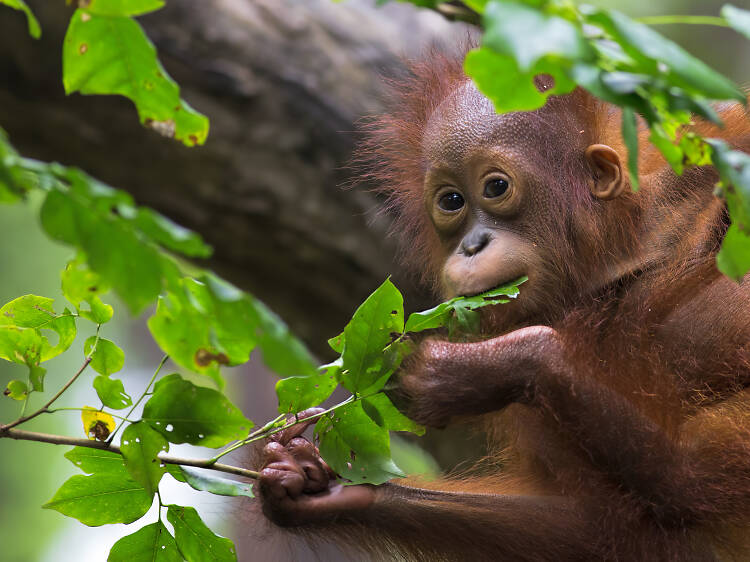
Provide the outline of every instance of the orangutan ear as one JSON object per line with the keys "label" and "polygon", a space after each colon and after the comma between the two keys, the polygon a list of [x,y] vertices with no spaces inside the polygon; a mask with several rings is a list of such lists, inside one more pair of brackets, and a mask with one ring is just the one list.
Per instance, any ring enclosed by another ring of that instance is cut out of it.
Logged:
{"label": "orangutan ear", "polygon": [[590,190],[595,197],[602,200],[610,200],[616,198],[623,192],[627,182],[624,175],[620,158],[617,152],[611,147],[600,144],[595,144],[588,147],[585,152],[585,156],[591,167],[592,176],[589,182]]}

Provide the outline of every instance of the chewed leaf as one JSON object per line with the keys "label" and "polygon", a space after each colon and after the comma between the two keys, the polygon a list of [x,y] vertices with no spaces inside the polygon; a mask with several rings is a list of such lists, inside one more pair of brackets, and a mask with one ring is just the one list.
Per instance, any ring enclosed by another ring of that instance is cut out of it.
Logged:
{"label": "chewed leaf", "polygon": [[470,315],[465,312],[470,311],[486,306],[508,303],[510,298],[516,298],[519,293],[518,286],[529,280],[525,276],[480,294],[469,297],[460,297],[454,298],[435,307],[425,311],[413,313],[409,316],[404,329],[405,332],[416,332],[448,326],[452,317],[460,315],[463,327],[471,326],[469,319]]}
{"label": "chewed leaf", "polygon": [[339,408],[330,416],[322,416],[315,426],[315,434],[319,438],[321,455],[334,470],[353,483],[381,484],[393,478],[406,476],[391,459],[389,432],[387,428],[390,423],[400,425],[402,420],[396,420],[393,416],[393,412],[373,398],[367,407],[373,412],[377,410],[376,416],[383,425],[382,427],[368,415],[360,402],[355,402]]}
{"label": "chewed leaf", "polygon": [[383,350],[392,338],[392,334],[401,334],[404,328],[403,309],[403,297],[390,280],[386,280],[376,291],[372,293],[358,309],[344,331],[345,342],[342,355],[343,364],[341,372],[347,372],[341,379],[342,384],[352,392],[362,391],[370,386],[381,376],[384,359]]}
{"label": "chewed leaf", "polygon": [[132,398],[125,392],[123,382],[117,379],[111,379],[104,375],[98,375],[93,382],[93,386],[96,391],[99,398],[106,407],[114,409],[122,409],[132,405]]}
{"label": "chewed leaf", "polygon": [[[141,122],[165,136],[176,138],[188,146],[204,143],[208,132],[208,119],[191,108],[179,96],[179,87],[168,75],[157,59],[155,49],[137,22],[129,17],[102,15],[98,10],[78,9],[71,18],[64,42],[63,55],[63,82],[66,93],[80,92],[84,94],[118,94],[129,98],[136,106]],[[116,41],[110,40],[115,35]]]}
{"label": "chewed leaf", "polygon": [[[0,358],[19,363],[23,363],[31,367],[55,357],[69,348],[75,338],[76,332],[75,320],[69,310],[65,309],[62,314],[56,314],[52,306],[54,299],[33,295],[25,295],[5,304],[0,310]],[[57,333],[58,343],[53,347],[42,330],[51,330]]]}
{"label": "chewed leaf", "polygon": [[[108,291],[109,288],[99,275],[89,269],[85,261],[85,256],[81,255],[69,262],[61,275],[63,294],[76,308],[80,315],[99,325],[107,322],[113,317],[113,308],[109,305],[102,302],[99,295]],[[89,310],[80,308],[83,301],[89,304]]]}
{"label": "chewed leaf", "polygon": [[4,395],[14,400],[20,401],[26,399],[29,393],[29,389],[26,383],[22,381],[18,380],[10,380],[4,392]]}

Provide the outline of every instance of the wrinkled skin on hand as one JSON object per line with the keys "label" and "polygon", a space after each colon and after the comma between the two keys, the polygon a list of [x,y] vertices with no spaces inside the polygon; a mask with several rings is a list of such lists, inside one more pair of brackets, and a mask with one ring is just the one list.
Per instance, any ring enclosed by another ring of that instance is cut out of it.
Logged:
{"label": "wrinkled skin on hand", "polygon": [[[338,480],[336,474],[320,456],[317,448],[308,440],[300,435],[310,426],[317,418],[301,423],[276,434],[269,439],[263,450],[257,488],[263,511],[268,518],[279,526],[295,526],[325,522],[350,512],[361,512],[374,503],[376,493],[374,487],[369,485],[345,486]],[[298,414],[297,419],[308,418],[322,412],[322,408],[312,408]]]}
{"label": "wrinkled skin on hand", "polygon": [[559,336],[555,330],[546,326],[528,326],[504,335],[474,343],[453,343],[432,338],[421,343],[417,351],[408,358],[397,376],[398,388],[393,399],[409,417],[426,426],[444,428],[453,416],[476,415],[498,410],[513,402],[529,403],[539,383],[544,383],[551,367],[558,373],[564,363],[563,350]]}

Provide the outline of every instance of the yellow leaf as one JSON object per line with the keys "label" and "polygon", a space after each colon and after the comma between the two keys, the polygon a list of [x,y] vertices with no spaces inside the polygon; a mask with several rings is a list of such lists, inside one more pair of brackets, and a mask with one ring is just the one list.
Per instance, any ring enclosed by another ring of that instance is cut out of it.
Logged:
{"label": "yellow leaf", "polygon": [[96,439],[100,441],[105,441],[116,426],[114,419],[110,414],[100,411],[92,407],[84,406],[81,416],[85,433],[87,434],[88,438],[92,440]]}

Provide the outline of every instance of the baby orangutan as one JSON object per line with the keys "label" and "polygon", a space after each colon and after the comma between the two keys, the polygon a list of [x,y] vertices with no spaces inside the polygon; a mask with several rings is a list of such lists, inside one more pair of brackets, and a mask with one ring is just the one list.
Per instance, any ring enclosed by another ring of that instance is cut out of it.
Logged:
{"label": "baby orangutan", "polygon": [[[392,560],[551,561],[685,561],[750,560],[750,284],[733,282],[717,272],[715,257],[729,224],[724,202],[712,194],[718,175],[712,167],[694,168],[677,177],[641,132],[641,189],[633,193],[623,161],[625,150],[619,133],[620,111],[580,91],[553,97],[538,111],[500,115],[462,72],[460,59],[438,58],[415,70],[415,78],[398,91],[397,111],[374,124],[364,151],[370,162],[364,177],[380,181],[398,218],[407,261],[443,298],[476,294],[527,274],[520,296],[510,304],[482,309],[483,341],[462,344],[427,338],[396,376],[412,418],[430,427],[443,427],[457,416],[482,416],[489,426],[495,460],[477,476],[455,477],[417,487],[401,483],[342,486],[297,426],[266,445],[258,489],[264,513],[275,523],[358,549],[368,557]],[[740,105],[724,109],[725,130],[697,124],[700,133],[722,138],[740,150],[750,151],[750,121]]]}

